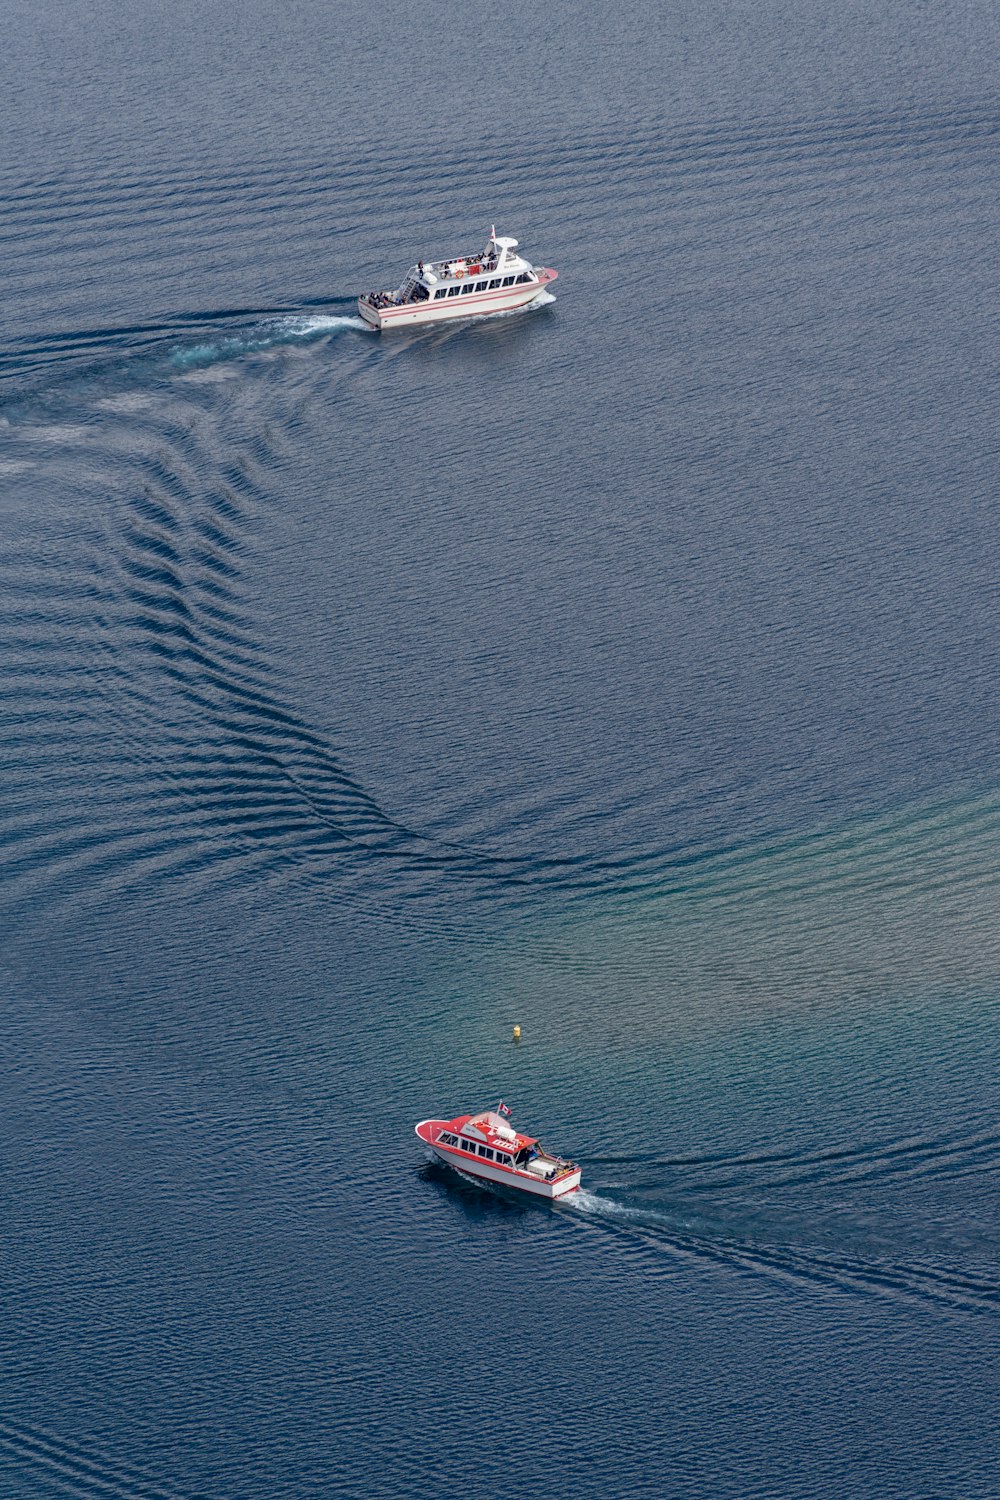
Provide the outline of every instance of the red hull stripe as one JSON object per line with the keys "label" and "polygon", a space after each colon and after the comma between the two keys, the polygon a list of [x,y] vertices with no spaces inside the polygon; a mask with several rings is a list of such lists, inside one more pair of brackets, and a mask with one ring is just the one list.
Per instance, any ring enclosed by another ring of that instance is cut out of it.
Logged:
{"label": "red hull stripe", "polygon": [[[479,293],[467,294],[464,299],[441,299],[442,309],[452,302],[456,302],[463,307],[472,305],[482,300],[503,299],[510,301],[530,290],[530,284],[523,284],[521,286]],[[383,322],[403,317],[416,311],[432,307],[436,299],[429,298],[424,302],[406,304],[402,307],[385,309],[373,309]],[[547,269],[538,273],[538,281],[533,285],[542,290],[551,281],[557,279],[557,272]]]}
{"label": "red hull stripe", "polygon": [[[399,308],[380,310],[381,316],[386,319],[403,316],[414,311],[421,310],[435,306],[433,298],[418,304],[409,303]],[[504,294],[497,292],[474,294],[465,298],[463,302],[456,304],[464,308],[485,300],[498,300],[511,301],[515,299],[510,292]],[[443,299],[440,305],[442,309],[446,307],[449,300],[454,303],[455,299]],[[518,295],[522,295],[527,288],[522,288]]]}

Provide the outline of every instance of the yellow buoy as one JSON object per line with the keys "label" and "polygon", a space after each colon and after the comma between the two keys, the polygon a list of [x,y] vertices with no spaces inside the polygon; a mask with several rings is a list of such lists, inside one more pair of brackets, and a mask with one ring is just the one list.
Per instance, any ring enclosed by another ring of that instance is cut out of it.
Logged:
{"label": "yellow buoy", "polygon": [[521,1031],[519,1025],[515,1025],[513,1029],[513,1038],[515,1042],[520,1041]]}

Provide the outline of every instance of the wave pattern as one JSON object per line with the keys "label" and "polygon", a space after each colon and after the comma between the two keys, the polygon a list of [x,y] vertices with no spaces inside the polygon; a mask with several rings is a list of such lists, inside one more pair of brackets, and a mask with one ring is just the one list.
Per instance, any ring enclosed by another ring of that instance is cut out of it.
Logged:
{"label": "wave pattern", "polygon": [[105,1497],[109,1500],[206,1500],[205,1496],[166,1487],[137,1466],[118,1462],[90,1446],[67,1440],[42,1429],[6,1421],[0,1424],[0,1454],[4,1455],[8,1473],[17,1472],[44,1493],[54,1495]]}
{"label": "wave pattern", "polygon": [[[10,690],[37,680],[44,690],[19,719],[19,744],[32,721],[55,751],[66,714],[88,720],[87,695],[115,680],[133,718],[144,721],[146,747],[159,739],[158,765],[175,768],[142,821],[147,828],[175,822],[190,791],[188,813],[225,827],[223,808],[213,805],[212,786],[230,796],[234,817],[262,860],[294,858],[318,874],[329,857],[354,847],[426,876],[437,870],[523,891],[544,890],[639,899],[668,896],[705,902],[787,897],[801,892],[952,891],[964,884],[993,890],[1000,874],[995,856],[1000,804],[996,794],[962,797],[890,813],[842,828],[763,840],[738,848],[691,847],[608,856],[504,858],[423,838],[386,813],[318,736],[282,708],[248,611],[240,598],[240,569],[257,511],[271,503],[270,475],[287,457],[288,441],[274,412],[220,464],[162,428],[157,397],[134,395],[123,409],[113,396],[100,398],[120,418],[99,458],[97,478],[110,471],[115,489],[129,493],[75,573],[76,598],[67,597],[67,559],[53,556],[44,566],[13,554],[6,559],[7,638],[12,645],[4,666]],[[89,427],[65,422],[18,429],[20,463],[69,476],[94,464]],[[89,640],[96,652],[81,675],[68,674],[65,693],[37,669],[40,650],[53,656]],[[187,392],[183,417],[170,413],[189,432],[218,420],[210,398]],[[171,740],[158,695],[168,681],[190,715]],[[192,756],[191,731],[196,721],[216,750]],[[39,643],[38,619],[61,618],[62,631]],[[47,865],[54,846],[47,838],[38,858]],[[231,764],[242,764],[240,787],[232,784]],[[182,823],[176,823],[178,853],[185,841]],[[148,852],[155,864],[165,850],[153,845]]]}
{"label": "wave pattern", "polygon": [[[1000,795],[994,792],[934,801],[816,832],[756,839],[738,847],[680,847],[590,854],[503,856],[423,834],[389,812],[322,737],[285,708],[242,588],[242,574],[259,514],[275,503],[276,477],[287,460],[294,415],[275,409],[273,384],[266,418],[219,443],[220,424],[230,420],[213,386],[193,386],[166,404],[158,394],[101,397],[104,451],[95,455],[89,425],[64,422],[19,425],[13,460],[68,484],[82,469],[99,495],[108,482],[123,499],[105,509],[91,547],[71,565],[62,553],[41,561],[10,553],[4,562],[5,701],[19,703],[8,744],[33,758],[36,773],[60,761],[67,725],[75,726],[76,751],[106,757],[108,735],[133,749],[132,773],[120,755],[100,776],[118,807],[84,821],[71,784],[63,802],[9,806],[4,837],[9,871],[21,881],[57,880],[72,870],[74,882],[182,873],[296,871],[312,881],[348,877],[360,887],[373,865],[404,900],[452,891],[456,880],[472,898],[532,904],[548,894],[614,903],[695,903],[701,908],[800,898],[914,900],[914,894],[990,899],[999,881]],[[58,630],[38,631],[39,620],[60,621]]]}
{"label": "wave pattern", "polygon": [[[997,701],[989,427],[966,394],[991,404],[997,114],[992,105],[665,126],[622,103],[614,124],[486,139],[430,126],[319,160],[293,160],[280,130],[246,143],[246,161],[117,171],[84,159],[25,182],[13,157],[0,164],[0,257],[9,330],[0,353],[0,714],[5,946],[23,990],[13,1008],[8,1248],[29,1254],[8,1315],[17,1405],[0,1426],[0,1468],[29,1494],[192,1500],[169,1476],[217,1475],[220,1442],[239,1492],[326,1493],[469,1494],[468,1442],[433,1431],[420,1392],[490,1347],[531,1410],[544,1405],[595,1426],[556,1468],[550,1428],[499,1424],[482,1483],[599,1493],[748,1492],[766,1470],[772,1493],[876,1492],[836,1398],[858,1398],[854,1356],[892,1419],[958,1435],[920,1474],[968,1479],[988,1404],[975,1388],[1000,1311],[992,1005],[1000,978],[1000,776],[989,732]],[[587,1193],[542,1217],[455,1223],[413,1185],[411,1121],[433,1088],[476,1097],[486,1078],[557,1119],[576,1096]],[[353,316],[353,293],[421,252],[457,244],[486,206],[564,267],[555,316],[378,340]],[[866,614],[856,684],[825,715],[829,657],[811,647],[842,609]],[[769,610],[769,584],[801,608],[767,616],[759,674],[743,692],[736,637]],[[822,1481],[809,1492],[773,1444],[798,1445],[803,1395]],[[475,402],[493,380],[512,399],[498,466]],[[413,478],[396,441],[457,410]],[[905,739],[918,721],[933,751],[879,764],[877,730]],[[925,727],[958,703],[970,746],[963,763]],[[85,1442],[13,1416],[68,1408]],[[832,496],[796,524],[801,493],[839,464]],[[665,1432],[687,1463],[702,1442],[704,1482],[661,1463]],[[779,704],[748,734],[759,682]],[[473,622],[462,611],[481,581],[492,606]],[[162,1370],[163,1319],[173,1319],[176,1364]],[[648,645],[653,664],[602,694]],[[594,265],[616,295],[587,301]],[[639,330],[625,324],[631,298],[652,311]],[[831,746],[842,707],[859,730]],[[696,621],[686,664],[677,645],[687,617]],[[899,639],[920,612],[921,650]],[[535,656],[532,623],[553,620]],[[948,356],[921,379],[938,339]],[[57,1347],[83,1331],[79,1359]]]}
{"label": "wave pattern", "polygon": [[[740,171],[750,163],[809,171],[825,169],[830,162],[856,163],[859,158],[920,159],[952,150],[964,159],[980,144],[988,148],[1000,131],[999,116],[966,106],[952,109],[844,114],[798,120],[757,121],[737,129],[729,119],[670,129],[660,120],[622,114],[614,125],[576,126],[571,139],[533,134],[489,151],[486,140],[433,140],[435,176],[442,197],[452,197],[454,181],[481,174],[518,179],[522,190],[548,191],[548,177],[582,179],[610,161],[624,169],[648,167],[654,173],[694,173],[704,182],[713,170]],[[410,196],[401,185],[412,160],[409,147],[391,138],[365,149],[356,148],[332,170],[328,163],[299,163],[292,180],[284,158],[270,162],[256,153],[228,174],[194,180],[173,170],[152,170],[132,179],[94,175],[91,169],[63,172],[45,182],[24,181],[11,171],[0,177],[11,235],[58,235],[61,228],[105,225],[120,232],[146,212],[163,228],[179,221],[187,233],[191,225],[238,205],[241,215],[257,212],[262,221],[277,207],[288,210],[305,201],[322,209],[333,193],[352,194],[377,182],[385,197],[395,201]],[[329,220],[326,232],[346,235],[351,231]],[[628,183],[636,179],[631,171],[622,171]]]}
{"label": "wave pattern", "polygon": [[[20,878],[73,870],[78,881],[176,873],[298,871],[305,880],[353,880],[357,899],[369,868],[426,909],[428,897],[460,887],[473,900],[532,903],[549,894],[617,902],[657,900],[733,903],[813,895],[996,889],[1000,802],[994,792],[934,801],[843,826],[732,845],[601,849],[560,854],[551,829],[538,825],[538,852],[512,856],[422,833],[388,808],[338,752],[285,707],[243,590],[243,570],[259,515],[274,505],[298,426],[295,403],[317,400],[320,370],[284,386],[266,359],[310,339],[338,349],[321,378],[351,382],[387,355],[361,330],[342,287],[323,308],[178,314],[116,328],[22,333],[13,339],[0,374],[6,388],[11,473],[82,488],[99,529],[68,583],[66,558],[30,575],[21,558],[5,559],[6,620],[16,647],[6,664],[8,685],[41,685],[16,727],[14,744],[57,758],[60,720],[78,725],[78,750],[109,733],[133,746],[134,761],[104,768],[107,822],[82,824],[74,803],[12,808],[6,849]],[[577,135],[572,142],[533,140],[521,145],[516,174],[529,217],[544,199],[571,237],[581,231],[581,187],[598,162],[614,164],[639,237],[662,209],[651,183],[674,195],[679,237],[727,233],[769,180],[779,209],[815,231],[848,193],[860,204],[882,191],[886,177],[931,166],[947,175],[953,208],[976,194],[978,159],[996,143],[997,119],[966,111],[776,123],[738,131],[725,122],[675,134],[636,119]],[[114,244],[124,266],[157,242],[157,234],[184,233],[192,254],[206,253],[223,213],[237,210],[247,235],[281,210],[300,228],[336,223],[330,208],[373,182],[405,181],[399,149],[387,147],[328,168],[304,168],[289,182],[283,163],[260,161],[207,182],[155,171],[130,185],[62,174],[42,184],[7,180],[2,252],[25,283],[64,246],[82,265]],[[512,175],[509,153],[442,141],[424,215],[444,208],[473,172],[491,195]],[[373,203],[371,240],[390,256],[412,231],[401,190],[388,190]],[[35,606],[62,617],[65,634],[41,647],[32,637]],[[242,407],[225,393],[227,375],[255,360]],[[27,656],[48,651],[50,673]],[[657,273],[634,268],[640,283]]]}
{"label": "wave pattern", "polygon": [[634,1209],[608,1198],[583,1192],[578,1202],[569,1201],[564,1212],[578,1214],[584,1222],[595,1221],[602,1231],[619,1236],[627,1247],[669,1274],[681,1265],[695,1263],[718,1265],[748,1276],[836,1290],[847,1295],[878,1296],[901,1301],[930,1304],[957,1312],[995,1316],[1000,1312],[1000,1278],[993,1267],[979,1272],[895,1258],[824,1252],[783,1244],[768,1244],[686,1232],[671,1224],[669,1216],[642,1209]]}
{"label": "wave pattern", "polygon": [[791,1151],[735,1156],[691,1156],[652,1158],[641,1156],[602,1156],[594,1159],[601,1167],[628,1166],[668,1172],[684,1192],[716,1195],[729,1189],[764,1191],[769,1189],[806,1186],[829,1187],[837,1185],[879,1182],[899,1178],[954,1177],[972,1173],[1000,1172],[1000,1133],[986,1132],[944,1139],[921,1138],[840,1146],[809,1153]]}
{"label": "wave pattern", "polygon": [[[1000,124],[995,115],[965,110],[775,122],[737,130],[726,120],[671,132],[658,121],[626,118],[613,127],[576,131],[572,141],[534,137],[516,143],[427,141],[436,167],[416,206],[404,185],[411,163],[398,142],[387,142],[339,161],[334,172],[327,164],[301,164],[290,181],[286,161],[252,158],[244,166],[197,181],[163,169],[130,181],[64,172],[45,182],[22,182],[12,172],[0,179],[6,209],[0,232],[0,258],[26,296],[44,303],[54,279],[71,303],[73,286],[113,254],[123,269],[162,261],[164,243],[183,242],[189,256],[209,260],[222,226],[236,214],[245,235],[263,247],[292,230],[313,264],[328,264],[351,233],[351,206],[365,194],[372,260],[351,273],[352,286],[333,288],[333,301],[348,299],[357,273],[363,281],[405,258],[419,243],[429,216],[451,231],[454,209],[475,179],[484,200],[506,204],[515,180],[522,214],[563,223],[568,244],[588,230],[588,183],[597,167],[617,173],[620,210],[627,209],[636,245],[658,235],[663,195],[670,195],[676,235],[703,238],[714,218],[731,234],[735,221],[750,227],[757,213],[762,180],[770,184],[774,210],[795,216],[796,232],[814,231],[842,211],[846,198],[860,206],[875,201],[889,180],[929,167],[946,174],[954,212],[981,212],[979,161],[993,150]],[[0,367],[0,379],[19,388],[37,365],[52,379],[74,348],[107,354],[105,330],[68,334],[63,325],[43,336],[15,331]],[[171,324],[182,335],[196,332],[206,314],[179,315],[165,307],[161,324],[134,324],[117,332],[140,348]],[[629,273],[643,284],[657,275],[629,255]],[[65,265],[65,275],[53,277],[52,265]]]}

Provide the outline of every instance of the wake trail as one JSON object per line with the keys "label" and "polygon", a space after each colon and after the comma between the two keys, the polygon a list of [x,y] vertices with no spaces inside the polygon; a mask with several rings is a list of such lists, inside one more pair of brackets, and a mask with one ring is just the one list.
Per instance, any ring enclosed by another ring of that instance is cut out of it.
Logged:
{"label": "wake trail", "polygon": [[847,1143],[806,1152],[786,1151],[659,1157],[613,1155],[594,1159],[604,1166],[665,1169],[686,1174],[685,1191],[713,1192],[781,1187],[862,1184],[872,1179],[937,1175],[970,1170],[993,1171],[1000,1165],[1000,1136],[995,1130],[930,1137],[918,1136]]}
{"label": "wake trail", "polygon": [[230,334],[214,341],[204,341],[194,345],[176,348],[170,356],[171,368],[182,371],[236,359],[273,348],[343,332],[351,332],[369,335],[371,331],[359,315],[327,314],[301,314],[285,317],[242,333]]}
{"label": "wake trail", "polygon": [[288,307],[222,309],[203,312],[179,312],[158,322],[138,322],[125,325],[58,330],[51,332],[28,331],[13,340],[0,355],[0,391],[7,391],[3,404],[9,405],[62,388],[71,392],[76,402],[94,385],[145,383],[160,376],[168,378],[223,362],[230,362],[269,350],[348,333],[371,333],[360,317],[347,311],[355,299],[334,297]]}
{"label": "wake trail", "polygon": [[994,1267],[968,1269],[932,1262],[930,1258],[910,1259],[865,1255],[849,1249],[833,1252],[782,1243],[767,1243],[731,1235],[706,1233],[704,1227],[666,1213],[630,1205],[581,1189],[556,1205],[557,1211],[580,1224],[618,1236],[661,1261],[715,1264],[751,1276],[803,1286],[818,1285],[850,1295],[876,1295],[898,1300],[931,1304],[958,1312],[1000,1315],[1000,1280]]}

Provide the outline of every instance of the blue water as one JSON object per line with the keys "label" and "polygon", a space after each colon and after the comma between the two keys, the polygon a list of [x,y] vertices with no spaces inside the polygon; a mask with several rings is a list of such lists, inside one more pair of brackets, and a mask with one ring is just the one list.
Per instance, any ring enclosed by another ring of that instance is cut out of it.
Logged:
{"label": "blue water", "polygon": [[[784,4],[486,9],[289,5],[56,6],[7,7],[0,187],[0,732],[2,736],[0,1494],[149,1500],[452,1497],[996,1497],[1000,1345],[1000,680],[998,528],[1000,21],[986,7]],[[424,257],[478,244],[493,222],[560,275],[553,301],[521,315],[379,338],[360,327],[352,299]],[[584,1192],[555,1210],[489,1196],[425,1161],[412,1124],[503,1098],[519,1124],[583,1164]]]}

